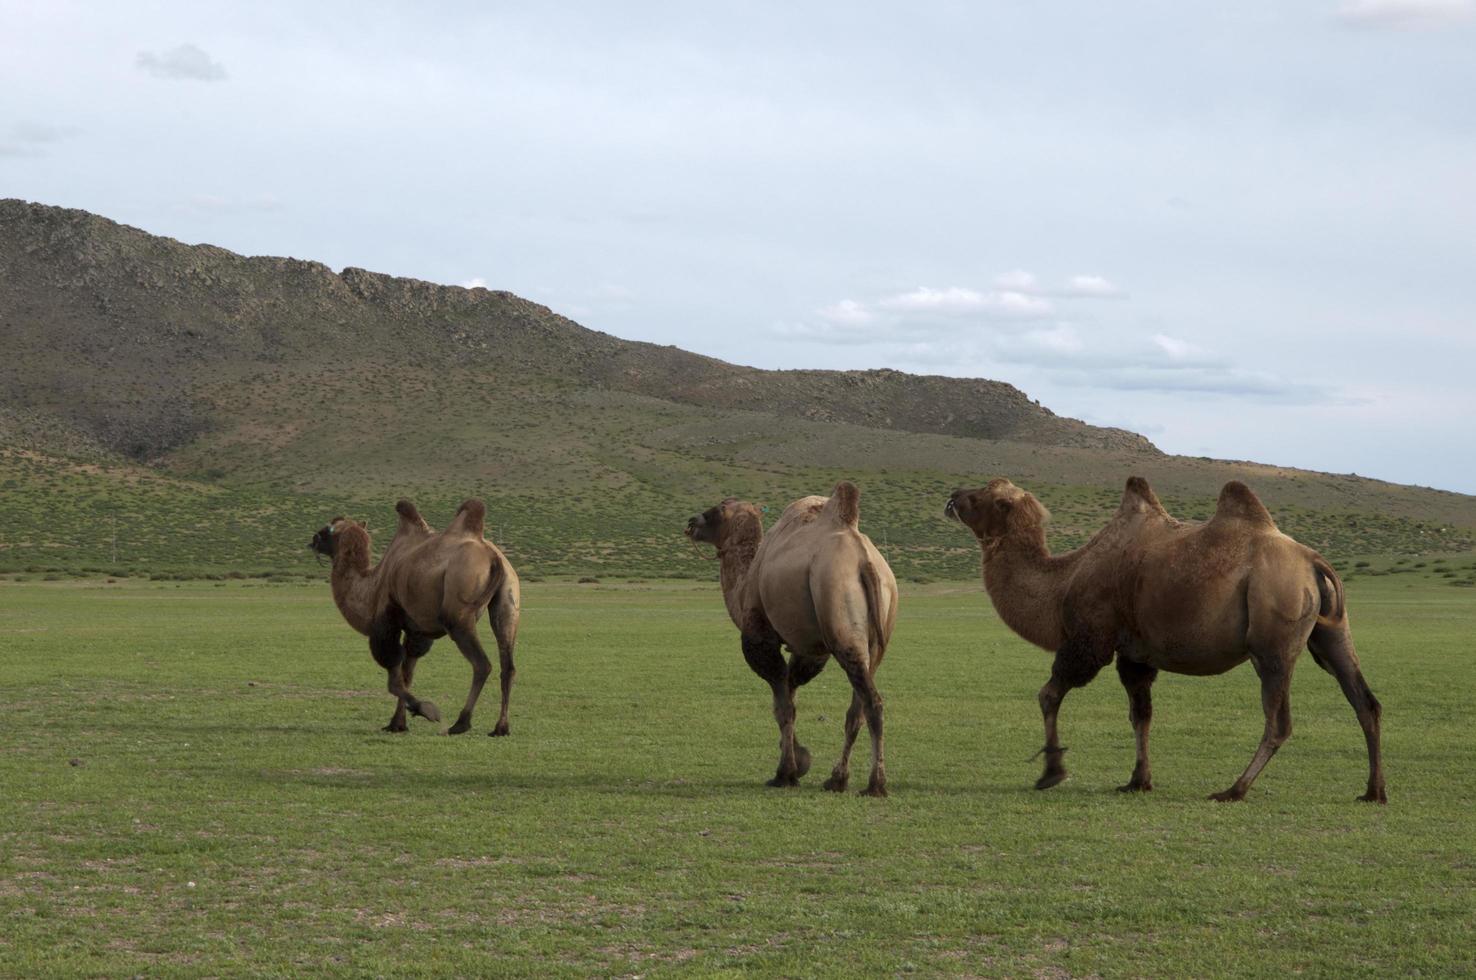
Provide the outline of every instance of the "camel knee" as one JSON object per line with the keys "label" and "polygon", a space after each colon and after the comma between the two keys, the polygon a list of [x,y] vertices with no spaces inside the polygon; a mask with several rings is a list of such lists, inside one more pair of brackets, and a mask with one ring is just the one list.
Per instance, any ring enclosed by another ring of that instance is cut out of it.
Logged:
{"label": "camel knee", "polygon": [[1043,714],[1048,715],[1052,714],[1058,709],[1061,697],[1052,684],[1047,684],[1038,692],[1038,702]]}

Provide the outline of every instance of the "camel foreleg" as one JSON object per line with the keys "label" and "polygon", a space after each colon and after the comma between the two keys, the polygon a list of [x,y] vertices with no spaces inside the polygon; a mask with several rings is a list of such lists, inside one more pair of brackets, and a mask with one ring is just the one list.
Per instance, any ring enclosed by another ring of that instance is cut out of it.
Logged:
{"label": "camel foreleg", "polygon": [[[378,664],[386,670],[388,692],[395,696],[408,712],[434,722],[439,722],[441,717],[438,708],[431,701],[418,699],[409,691],[406,679],[406,651],[400,640],[399,630],[377,629],[370,637],[371,652]],[[409,672],[413,675],[413,666]]]}
{"label": "camel foreleg", "polygon": [[853,690],[853,697],[844,722],[844,738],[842,752],[830,776],[823,785],[825,789],[834,792],[844,792],[848,787],[850,757],[862,723],[863,709],[860,693]]}
{"label": "camel foreleg", "polygon": [[1158,673],[1156,668],[1137,663],[1119,655],[1116,662],[1118,674],[1129,698],[1129,719],[1134,730],[1136,745],[1136,764],[1129,782],[1117,788],[1123,792],[1144,792],[1153,790],[1148,752],[1149,732],[1152,716],[1151,688]]}
{"label": "camel foreleg", "polygon": [[1045,744],[1039,754],[1045,755],[1045,767],[1042,775],[1034,785],[1037,790],[1049,789],[1064,781],[1068,774],[1063,763],[1065,748],[1060,745],[1057,728],[1057,718],[1064,696],[1073,688],[1084,686],[1091,681],[1113,656],[1112,650],[1098,651],[1090,644],[1070,643],[1057,652],[1052,669],[1051,677],[1038,693],[1045,731]]}
{"label": "camel foreleg", "polygon": [[794,693],[788,682],[788,668],[781,652],[778,638],[744,635],[741,640],[745,659],[751,668],[771,686],[773,697],[773,711],[780,735],[780,757],[775,776],[766,783],[772,787],[789,787],[798,785],[800,773],[795,749],[794,730],[795,714]]}

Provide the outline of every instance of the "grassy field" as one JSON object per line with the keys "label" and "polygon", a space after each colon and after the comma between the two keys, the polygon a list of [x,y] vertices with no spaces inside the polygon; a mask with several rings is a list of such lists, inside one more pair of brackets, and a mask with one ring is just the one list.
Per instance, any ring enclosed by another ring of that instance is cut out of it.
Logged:
{"label": "grassy field", "polygon": [[[1304,657],[1292,688],[1296,732],[1241,805],[1205,802],[1246,764],[1262,729],[1256,679],[1249,667],[1212,680],[1165,676],[1156,687],[1153,794],[1119,796],[1134,755],[1124,696],[1111,671],[1066,700],[1061,722],[1073,778],[1048,794],[1031,791],[1041,730],[1034,694],[1048,672],[1047,657],[1004,632],[975,584],[909,586],[879,687],[887,699],[889,800],[827,794],[819,787],[837,752],[847,691],[834,667],[801,692],[799,733],[816,760],[799,790],[766,790],[777,750],[766,688],[747,670],[713,584],[528,585],[510,739],[445,738],[423,720],[401,737],[379,733],[392,708],[363,642],[340,621],[322,584],[0,581],[1,699],[9,711],[0,749],[0,972],[10,975],[244,974],[513,975],[789,974],[1190,975],[1449,976],[1476,972],[1471,818],[1476,782],[1469,667],[1476,590],[1451,588],[1433,567],[1397,576],[1357,578],[1348,594],[1365,673],[1384,704],[1390,806],[1355,804],[1366,774],[1362,736],[1333,682]],[[444,641],[421,667],[416,688],[455,714],[470,672]],[[488,691],[475,731],[495,721],[495,693]],[[851,784],[865,784],[864,739]]]}

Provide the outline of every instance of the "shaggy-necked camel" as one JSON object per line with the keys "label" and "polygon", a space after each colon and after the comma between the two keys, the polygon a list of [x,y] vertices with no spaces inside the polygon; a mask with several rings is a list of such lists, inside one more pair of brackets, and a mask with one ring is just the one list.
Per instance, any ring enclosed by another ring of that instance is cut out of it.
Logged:
{"label": "shaggy-necked camel", "polygon": [[1365,732],[1370,772],[1364,801],[1387,802],[1380,753],[1380,706],[1361,674],[1346,614],[1342,583],[1322,556],[1281,533],[1255,493],[1238,481],[1223,486],[1214,517],[1205,524],[1187,524],[1170,517],[1144,479],[1129,478],[1118,513],[1091,541],[1069,553],[1052,557],[1046,547],[1044,526],[1049,514],[1034,496],[1001,478],[980,489],[954,491],[944,511],[971,528],[982,546],[984,584],[1001,619],[1021,637],[1056,654],[1050,680],[1038,693],[1045,724],[1045,770],[1035,787],[1046,790],[1067,778],[1055,724],[1060,703],[1070,689],[1087,684],[1116,654],[1118,674],[1128,694],[1137,747],[1137,765],[1123,791],[1152,790],[1148,752],[1152,684],[1159,670],[1195,675],[1221,674],[1249,659],[1260,676],[1266,724],[1262,740],[1245,772],[1214,800],[1239,800],[1291,731],[1289,687],[1295,660],[1306,646],[1317,664],[1337,679]]}
{"label": "shaggy-necked camel", "polygon": [[[864,715],[872,737],[872,769],[865,795],[887,795],[883,753],[883,703],[873,681],[890,637],[897,607],[896,582],[888,565],[859,528],[859,490],[850,482],[840,482],[830,497],[810,496],[791,503],[766,537],[757,506],[731,498],[690,519],[684,532],[691,540],[715,545],[720,562],[720,581],[728,613],[740,632],[744,657],[751,668],[772,687],[774,714],[780,730],[780,760],[770,786],[795,786],[811,765],[810,751],[795,741],[795,690],[817,676],[832,655],[847,673],[854,693],[845,721],[843,750],[824,788],[841,793],[848,784],[850,755]],[[780,645],[792,653],[787,665]]]}
{"label": "shaggy-necked camel", "polygon": [[337,517],[314,535],[309,547],[333,560],[331,582],[334,601],[349,625],[369,638],[371,655],[388,673],[388,691],[397,698],[396,711],[384,731],[406,732],[406,711],[439,722],[441,713],[431,701],[418,699],[409,690],[416,664],[436,639],[449,634],[472,666],[473,676],[467,702],[448,734],[462,734],[470,729],[473,710],[492,667],[477,635],[476,624],[484,610],[490,610],[489,621],[499,649],[501,668],[501,714],[491,736],[509,734],[509,695],[515,675],[513,656],[520,611],[519,579],[500,549],[483,538],[484,504],[475,499],[464,502],[447,530],[436,534],[407,499],[396,503],[400,526],[377,566],[370,567],[371,539],[363,524]]}

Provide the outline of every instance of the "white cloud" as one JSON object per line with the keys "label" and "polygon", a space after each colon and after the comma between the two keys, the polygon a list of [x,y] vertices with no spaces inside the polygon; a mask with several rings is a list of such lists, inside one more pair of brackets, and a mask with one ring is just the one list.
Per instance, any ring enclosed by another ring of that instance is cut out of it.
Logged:
{"label": "white cloud", "polygon": [[223,66],[195,44],[186,43],[159,53],[140,51],[135,62],[138,68],[161,78],[184,80],[217,81],[225,79],[227,74]]}
{"label": "white cloud", "polygon": [[474,277],[459,284],[464,288],[469,289],[483,289],[487,288],[487,281],[482,277]]}
{"label": "white cloud", "polygon": [[1053,312],[1051,304],[1046,300],[1013,290],[984,292],[957,286],[939,289],[923,286],[909,292],[884,298],[880,303],[883,308],[901,313],[918,313],[944,315],[979,314],[1020,318],[1038,318],[1050,316]]}
{"label": "white cloud", "polygon": [[1339,9],[1338,16],[1343,22],[1357,26],[1395,28],[1431,27],[1457,23],[1471,18],[1476,12],[1476,0],[1351,0]]}
{"label": "white cloud", "polygon": [[1122,289],[1104,277],[1096,275],[1077,275],[1070,278],[1063,292],[1064,295],[1080,297],[1107,298],[1123,298],[1127,295]]}
{"label": "white cloud", "polygon": [[845,299],[821,309],[817,313],[821,318],[831,323],[850,326],[859,326],[869,324],[875,321],[876,315],[862,303],[849,299]]}
{"label": "white cloud", "polygon": [[1020,269],[1015,269],[999,275],[995,280],[995,284],[998,288],[1017,292],[1030,293],[1039,291],[1039,284],[1037,278],[1030,272]]}

